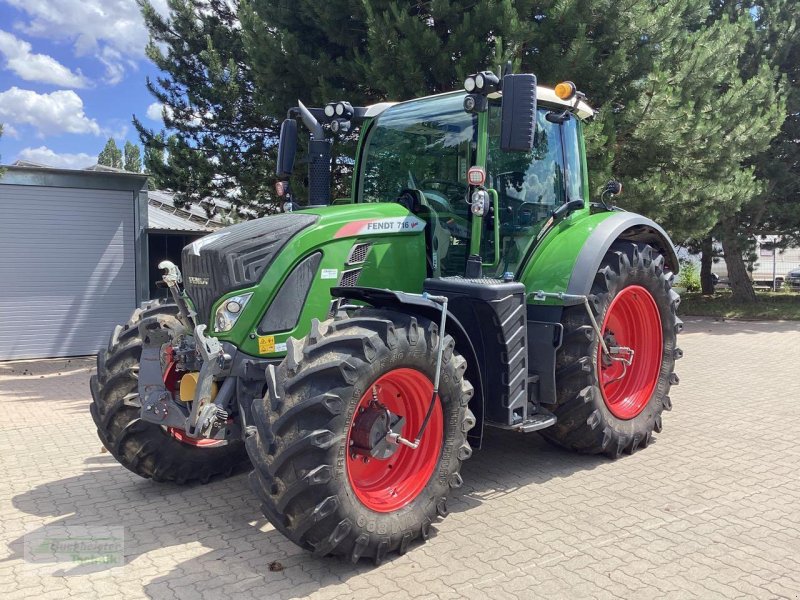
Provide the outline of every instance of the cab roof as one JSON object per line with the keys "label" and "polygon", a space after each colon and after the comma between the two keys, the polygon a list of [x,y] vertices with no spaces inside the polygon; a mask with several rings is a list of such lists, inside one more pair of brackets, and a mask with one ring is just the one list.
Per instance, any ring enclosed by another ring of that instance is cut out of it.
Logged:
{"label": "cab roof", "polygon": [[[554,90],[551,88],[541,86],[537,86],[537,101],[550,105],[567,108],[574,108],[574,100],[570,101],[565,101],[557,97]],[[389,107],[393,106],[400,102],[382,102],[367,107],[365,117],[376,117]],[[576,113],[578,117],[582,120],[588,119],[594,116],[595,112],[583,99],[578,102]],[[444,94],[436,94],[441,95],[452,94],[456,92],[447,92]]]}

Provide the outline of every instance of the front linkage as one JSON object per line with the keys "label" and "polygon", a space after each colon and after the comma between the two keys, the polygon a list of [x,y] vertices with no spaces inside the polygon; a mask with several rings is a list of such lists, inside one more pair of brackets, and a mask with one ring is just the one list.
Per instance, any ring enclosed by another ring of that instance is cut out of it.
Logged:
{"label": "front linkage", "polygon": [[[164,261],[158,266],[166,271],[163,278],[179,308],[179,316],[155,315],[141,321],[138,326],[140,336],[143,341],[138,384],[142,420],[182,431],[190,439],[214,439],[222,442],[235,435],[241,438],[241,432],[235,423],[228,423],[234,396],[235,380],[230,376],[233,359],[217,339],[205,335],[206,325],[194,325],[194,315],[180,289],[181,275],[175,264]],[[194,385],[171,385],[177,381],[176,371],[196,372],[199,364],[198,377],[187,379]],[[216,380],[225,380],[217,393]]]}

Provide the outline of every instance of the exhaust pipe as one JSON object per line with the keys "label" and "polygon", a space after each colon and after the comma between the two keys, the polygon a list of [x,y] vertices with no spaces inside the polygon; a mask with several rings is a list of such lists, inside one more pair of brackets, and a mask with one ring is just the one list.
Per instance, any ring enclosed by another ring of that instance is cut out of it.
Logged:
{"label": "exhaust pipe", "polygon": [[328,205],[331,201],[331,153],[332,141],[326,139],[322,127],[310,111],[298,99],[298,106],[303,123],[310,132],[309,151],[308,183],[309,189],[309,205]]}

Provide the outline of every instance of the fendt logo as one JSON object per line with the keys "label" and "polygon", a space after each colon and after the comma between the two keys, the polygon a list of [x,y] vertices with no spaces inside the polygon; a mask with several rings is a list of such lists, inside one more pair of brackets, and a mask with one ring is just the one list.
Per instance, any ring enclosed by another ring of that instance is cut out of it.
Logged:
{"label": "fendt logo", "polygon": [[408,216],[406,217],[395,217],[368,219],[356,221],[345,225],[337,231],[334,238],[339,238],[367,234],[408,233],[425,230],[426,222],[414,216]]}
{"label": "fendt logo", "polygon": [[188,284],[189,283],[196,285],[204,286],[209,284],[209,278],[205,277],[200,277],[191,276],[187,277]]}

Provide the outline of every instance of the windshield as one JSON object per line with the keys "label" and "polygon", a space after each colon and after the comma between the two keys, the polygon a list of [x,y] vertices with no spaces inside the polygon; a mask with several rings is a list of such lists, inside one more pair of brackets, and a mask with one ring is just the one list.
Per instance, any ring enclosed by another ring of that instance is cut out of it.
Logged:
{"label": "windshield", "polygon": [[432,250],[432,266],[435,276],[463,274],[470,234],[470,215],[466,177],[468,167],[474,164],[477,145],[477,116],[464,111],[463,104],[464,93],[445,95],[399,104],[388,109],[378,116],[367,134],[361,157],[358,192],[358,202],[397,202],[406,190],[416,190],[421,192],[424,216],[429,224],[429,240]]}

